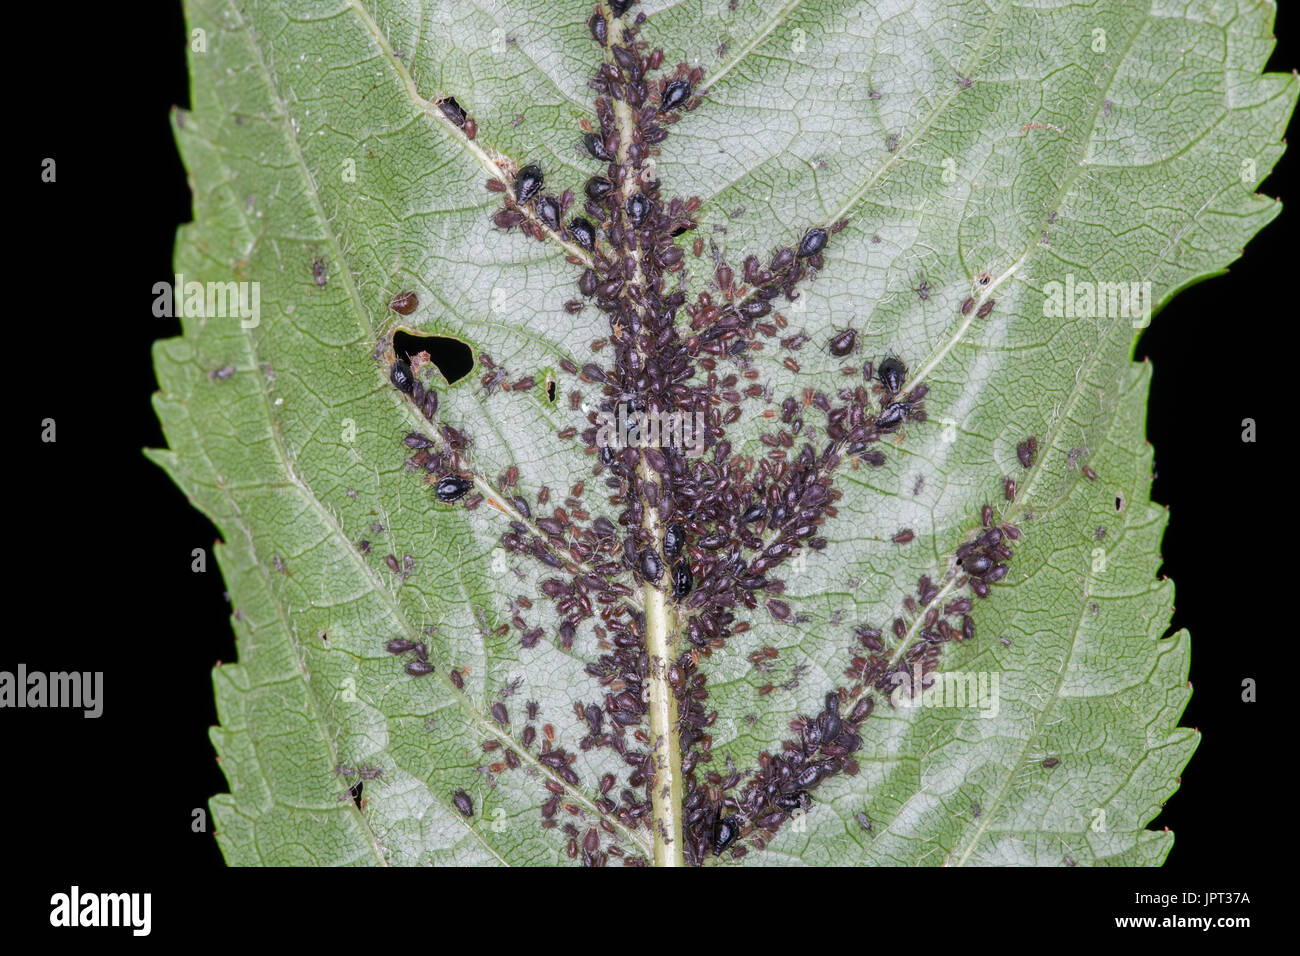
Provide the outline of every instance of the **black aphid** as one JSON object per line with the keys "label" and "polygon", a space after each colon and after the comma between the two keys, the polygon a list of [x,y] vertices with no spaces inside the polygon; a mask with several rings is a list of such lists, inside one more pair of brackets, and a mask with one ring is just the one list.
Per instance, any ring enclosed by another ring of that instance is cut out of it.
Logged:
{"label": "black aphid", "polygon": [[588,25],[594,40],[602,46],[606,46],[608,29],[605,18],[599,12],[595,12],[588,21]]}
{"label": "black aphid", "polygon": [[643,223],[649,211],[649,200],[642,194],[638,192],[628,197],[625,206],[628,218],[634,225],[639,226]]}
{"label": "black aphid", "polygon": [[586,133],[583,138],[587,150],[592,157],[603,162],[612,162],[616,159],[605,146],[603,138],[597,133]]}
{"label": "black aphid", "polygon": [[586,194],[591,200],[599,201],[609,194],[613,189],[613,184],[609,179],[602,177],[592,177],[587,182],[584,188]]}
{"label": "black aphid", "polygon": [[898,427],[904,420],[911,406],[904,402],[896,402],[885,407],[876,420],[876,427],[881,430],[888,430]]}
{"label": "black aphid", "polygon": [[688,562],[680,561],[673,568],[673,598],[680,601],[689,595],[692,587],[692,573]]}
{"label": "black aphid", "polygon": [[766,517],[766,508],[762,503],[750,506],[741,516],[741,523],[749,523],[761,520]]}
{"label": "black aphid", "polygon": [[516,176],[515,183],[515,190],[516,200],[521,203],[525,203],[531,200],[541,189],[544,183],[543,172],[539,166],[531,164],[523,167]]}
{"label": "black aphid", "polygon": [[434,672],[434,666],[430,663],[424,660],[417,660],[409,661],[405,666],[406,673],[414,677],[426,676]]}
{"label": "black aphid", "polygon": [[393,385],[401,391],[407,394],[411,394],[414,388],[415,380],[409,365],[406,361],[398,359],[393,365],[390,372],[390,379]]}
{"label": "black aphid", "polygon": [[559,231],[561,224],[561,211],[559,202],[553,196],[543,196],[535,201],[535,208],[539,217],[547,227],[554,231]]}
{"label": "black aphid", "polygon": [[691,84],[683,80],[679,80],[668,84],[664,91],[660,108],[660,112],[666,112],[676,109],[690,97],[692,90]]}
{"label": "black aphid", "polygon": [[820,228],[813,228],[808,231],[800,242],[797,254],[798,258],[808,258],[818,253],[825,247],[827,240],[827,230]]}
{"label": "black aphid", "polygon": [[469,818],[474,815],[474,808],[472,800],[464,790],[457,790],[453,795],[453,802],[456,808],[464,817]]}
{"label": "black aphid", "polygon": [[739,835],[740,827],[735,816],[719,820],[714,831],[712,842],[712,848],[715,855],[720,855],[733,844]]}
{"label": "black aphid", "polygon": [[651,582],[658,582],[663,575],[663,564],[654,550],[647,548],[642,551],[640,557],[640,568],[644,577]]}
{"label": "black aphid", "polygon": [[610,0],[609,5],[612,12],[616,17],[621,17],[637,0]]}
{"label": "black aphid", "polygon": [[437,101],[437,105],[444,115],[458,127],[463,127],[466,121],[467,115],[465,111],[453,97],[447,96]]}
{"label": "black aphid", "polygon": [[895,393],[899,390],[907,375],[907,367],[902,361],[894,357],[888,357],[882,361],[877,372],[878,378],[883,387],[891,394]]}
{"label": "black aphid", "polygon": [[576,217],[570,221],[570,230],[576,243],[588,251],[593,249],[596,238],[595,228],[586,218]]}
{"label": "black aphid", "polygon": [[675,562],[680,555],[685,542],[685,531],[682,524],[675,522],[666,529],[663,540],[663,553],[666,560],[670,563]]}
{"label": "black aphid", "polygon": [[440,500],[447,502],[453,502],[464,496],[472,488],[472,482],[457,475],[449,475],[440,479],[436,486],[436,493]]}

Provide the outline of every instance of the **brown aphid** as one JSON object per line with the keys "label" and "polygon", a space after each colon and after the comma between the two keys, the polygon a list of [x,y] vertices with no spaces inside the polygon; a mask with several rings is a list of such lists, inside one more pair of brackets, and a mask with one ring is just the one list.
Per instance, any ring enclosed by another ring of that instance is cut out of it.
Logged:
{"label": "brown aphid", "polygon": [[977,313],[977,318],[983,319],[988,317],[993,311],[996,301],[991,299],[982,304]]}
{"label": "brown aphid", "polygon": [[914,540],[915,535],[912,529],[903,529],[892,536],[892,541],[896,544],[907,544]]}
{"label": "brown aphid", "polygon": [[412,291],[406,291],[398,294],[390,300],[389,307],[392,311],[402,315],[410,315],[419,307],[419,300],[417,294]]}
{"label": "brown aphid", "polygon": [[1010,477],[1004,478],[1004,496],[1005,500],[1010,501],[1014,500],[1017,489],[1016,481]]}

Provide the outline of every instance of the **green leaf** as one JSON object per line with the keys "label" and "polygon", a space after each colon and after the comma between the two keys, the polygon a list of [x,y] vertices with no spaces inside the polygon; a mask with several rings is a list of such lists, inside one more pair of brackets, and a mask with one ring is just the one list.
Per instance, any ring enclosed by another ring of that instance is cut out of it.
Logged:
{"label": "green leaf", "polygon": [[[697,104],[674,124],[653,165],[665,195],[699,196],[699,228],[680,237],[688,302],[714,280],[712,252],[691,254],[697,236],[732,264],[797,243],[807,227],[848,220],[795,300],[775,303],[789,326],[747,354],[766,395],[744,401],[726,436],[736,453],[763,461],[785,397],[861,384],[825,346],[836,330],[857,330],[856,363],[894,353],[908,363],[907,389],[927,384],[926,417],[886,436],[880,468],[847,459],[835,471],[836,515],[819,528],[825,550],[800,549],[783,580],[792,620],[735,608],[749,627],[703,658],[713,757],[694,772],[750,772],[838,687],[860,646],[853,628],[903,626],[914,642],[927,607],[904,609],[923,574],[957,599],[955,550],[980,531],[983,504],[1022,530],[1008,574],[973,611],[975,638],[946,645],[939,672],[997,678],[996,707],[911,707],[883,698],[859,729],[858,773],[832,775],[760,845],[753,829],[717,861],[746,864],[1160,864],[1174,834],[1147,830],[1195,748],[1198,734],[1177,724],[1189,697],[1187,633],[1167,637],[1174,583],[1156,580],[1165,511],[1150,502],[1151,454],[1143,439],[1150,366],[1131,361],[1139,327],[1177,291],[1224,269],[1279,208],[1254,190],[1276,162],[1298,89],[1294,75],[1260,74],[1272,46],[1273,4],[1255,0],[1098,2],[1042,7],[932,0],[901,6],[830,0],[647,2],[640,39],[704,73]],[[154,349],[168,449],[150,453],[222,533],[216,554],[232,600],[239,659],[213,671],[220,723],[211,733],[231,790],[211,800],[219,843],[230,864],[554,864],[568,861],[570,821],[633,857],[680,863],[683,846],[598,808],[604,774],[627,786],[629,765],[608,747],[579,748],[587,727],[573,703],[602,703],[608,690],[586,670],[604,652],[589,618],[567,651],[556,637],[560,617],[539,588],[555,571],[499,545],[509,519],[495,506],[444,505],[404,463],[403,435],[435,431],[388,381],[394,329],[458,338],[474,350],[475,372],[439,391],[439,418],[473,438],[465,458],[481,492],[511,508],[497,478],[510,467],[538,518],[584,481],[583,509],[617,520],[584,442],[556,434],[589,426],[568,393],[595,408],[600,387],[561,370],[563,362],[610,364],[609,320],[593,303],[574,316],[577,245],[494,227],[503,194],[483,187],[529,161],[543,166],[549,191],[575,190],[600,168],[581,146],[582,123],[599,125],[589,81],[604,55],[586,26],[590,3],[208,2],[190,2],[192,109],[173,118],[194,191],[194,221],[179,233],[175,267],[185,283],[257,283],[257,324],[208,303]],[[654,654],[669,661],[685,650],[685,607],[625,573]],[[1092,283],[1138,283],[1137,321],[1115,301],[1056,310],[1052,299]],[[682,775],[670,731],[653,816],[678,835]],[[540,759],[544,724],[575,758],[578,786],[564,786]],[[648,679],[651,738],[677,721],[663,671]],[[434,675],[410,678],[384,643],[426,641]],[[453,95],[478,124],[472,141],[430,102]],[[485,390],[484,352],[526,390]],[[548,781],[563,792],[555,829],[541,826]],[[390,298],[413,289],[421,304],[407,318],[388,310]],[[535,648],[521,647],[515,614],[545,634]],[[380,768],[356,804],[348,791],[361,768]],[[1028,435],[1039,445],[1028,469],[1016,457]],[[801,331],[809,342],[792,352],[778,341]],[[454,806],[458,790],[473,800],[470,818]]]}

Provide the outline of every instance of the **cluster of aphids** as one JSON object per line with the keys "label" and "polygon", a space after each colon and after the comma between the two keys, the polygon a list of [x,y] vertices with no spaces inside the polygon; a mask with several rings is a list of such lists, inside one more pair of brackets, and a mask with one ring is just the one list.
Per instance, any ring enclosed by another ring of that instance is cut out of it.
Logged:
{"label": "cluster of aphids", "polygon": [[[408,469],[427,473],[429,482],[434,485],[436,495],[442,501],[450,503],[465,498],[466,507],[473,508],[482,502],[484,496],[476,494],[466,497],[473,487],[473,479],[466,477],[467,469],[462,456],[470,444],[468,437],[453,426],[443,423],[438,426],[441,443],[420,432],[409,432],[403,440],[404,445],[414,453],[406,462]],[[424,386],[411,364],[406,359],[397,358],[390,367],[390,380],[395,388],[406,395],[425,418],[431,422],[435,419],[438,407],[437,391]]]}
{"label": "cluster of aphids", "polygon": [[[856,772],[857,729],[875,705],[870,688],[888,689],[894,671],[915,660],[932,669],[941,643],[973,635],[967,598],[926,609],[920,642],[894,667],[877,630],[860,629],[858,637],[873,654],[853,661],[854,686],[831,693],[821,714],[802,719],[778,756],[763,755],[753,775],[709,770],[714,720],[700,660],[751,625],[736,614],[762,605],[776,622],[796,621],[777,570],[803,547],[816,552],[828,546],[820,528],[837,514],[834,474],[841,462],[883,465],[882,439],[926,418],[924,384],[905,391],[908,369],[897,356],[842,367],[858,380],[830,395],[810,388],[781,402],[777,411],[750,358],[775,336],[790,354],[808,344],[807,334],[791,334],[776,305],[822,269],[828,243],[847,223],[808,227],[798,242],[746,260],[738,275],[715,248],[712,287],[688,306],[683,288],[665,289],[667,277],[688,265],[676,238],[696,228],[699,199],[664,198],[649,163],[681,114],[701,102],[702,71],[683,64],[660,75],[664,54],[637,40],[637,26],[622,21],[633,0],[596,8],[587,25],[607,56],[591,81],[599,130],[584,125],[583,148],[602,167],[583,185],[583,215],[572,215],[574,190],[549,191],[540,165],[503,163],[487,187],[504,198],[492,221],[499,227],[572,242],[570,262],[583,267],[569,313],[591,302],[609,317],[610,337],[592,345],[593,352],[612,345],[612,364],[560,362],[563,371],[602,391],[584,429],[564,428],[560,438],[581,437],[618,513],[617,522],[588,512],[580,481],[560,504],[543,487],[532,504],[516,491],[517,471],[500,476],[493,500],[514,509],[500,543],[507,552],[537,560],[551,571],[539,588],[559,614],[558,643],[571,650],[579,624],[590,618],[602,654],[585,668],[604,688],[604,700],[574,704],[587,730],[578,747],[613,749],[629,767],[626,785],[614,800],[615,775],[607,773],[599,783],[597,826],[563,825],[569,856],[595,866],[621,855],[612,821],[631,829],[650,825],[654,767],[644,726],[651,665],[645,646],[646,621],[631,584],[666,591],[684,623],[687,652],[667,664],[667,680],[677,700],[684,781],[685,853],[696,864],[710,853],[745,852],[737,840],[752,833],[759,849],[792,812],[809,809],[812,789],[831,775]],[[448,424],[437,423],[437,437],[408,433],[408,468],[425,472],[441,502],[481,502],[464,458],[469,438]],[[616,447],[598,442],[600,414],[616,417],[621,407],[629,414],[672,411],[703,424],[703,456],[688,455],[683,447]],[[981,597],[1003,574],[1015,529],[988,527],[961,551],[961,583]],[[537,758],[551,773],[542,826],[559,828],[559,811],[582,816],[564,795],[579,783],[572,753],[554,744],[549,724]],[[760,436],[763,452],[757,459],[734,452],[725,430],[740,419],[744,401],[758,402],[781,427]],[[394,361],[390,380],[431,423],[437,417],[438,395],[418,382],[422,362]],[[488,356],[480,355],[485,391],[532,389],[532,378],[515,382]],[[388,651],[414,655],[405,666],[414,677],[432,672],[423,643],[395,640]],[[853,328],[834,333],[824,347],[836,359],[849,359],[861,349]],[[446,117],[473,139],[474,121],[449,97],[437,102]],[[513,621],[527,649],[542,637],[512,601]],[[413,292],[394,299],[394,311],[408,315],[417,305]],[[939,592],[926,577],[917,592],[927,605]],[[468,817],[473,807],[462,790],[453,802]],[[675,314],[684,308],[690,331],[679,335]],[[538,739],[531,722],[522,733],[525,750]],[[506,727],[505,704],[496,703],[492,717]],[[908,631],[901,617],[894,626],[900,640]],[[573,392],[569,407],[581,408],[581,394]],[[799,373],[793,354],[784,363]]]}
{"label": "cluster of aphids", "polygon": [[[810,792],[821,782],[840,773],[855,775],[859,768],[852,755],[862,746],[858,728],[873,712],[874,700],[871,696],[859,698],[847,715],[841,715],[842,691],[827,693],[823,710],[814,718],[801,717],[791,725],[800,735],[798,740],[786,741],[780,755],[760,754],[758,769],[737,796],[726,795],[736,782],[732,777],[715,787],[693,790],[684,802],[687,859],[698,865],[710,852],[717,856],[732,848],[742,836],[753,835],[753,848],[760,850],[791,814],[810,810],[812,803]],[[735,846],[732,852],[738,858],[746,854],[745,846]]]}

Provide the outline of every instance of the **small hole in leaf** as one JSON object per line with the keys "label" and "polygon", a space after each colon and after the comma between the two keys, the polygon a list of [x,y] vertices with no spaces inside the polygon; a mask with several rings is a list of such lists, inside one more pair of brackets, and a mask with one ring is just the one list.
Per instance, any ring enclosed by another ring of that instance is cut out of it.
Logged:
{"label": "small hole in leaf", "polygon": [[358,781],[354,786],[350,788],[349,792],[355,805],[360,809],[361,805],[363,789],[363,783]]}
{"label": "small hole in leaf", "polygon": [[1125,505],[1125,500],[1122,492],[1117,494],[1115,501],[1115,508],[1117,512],[1122,512]]}
{"label": "small hole in leaf", "polygon": [[553,403],[555,401],[556,393],[556,384],[554,380],[548,376],[546,387],[547,396],[549,401]]}
{"label": "small hole in leaf", "polygon": [[452,384],[469,374],[473,367],[474,357],[471,348],[460,340],[443,336],[420,336],[398,329],[393,336],[393,351],[403,359],[426,351],[448,383]]}

